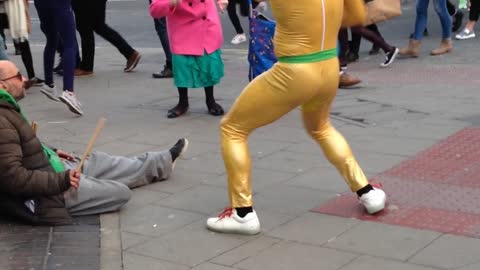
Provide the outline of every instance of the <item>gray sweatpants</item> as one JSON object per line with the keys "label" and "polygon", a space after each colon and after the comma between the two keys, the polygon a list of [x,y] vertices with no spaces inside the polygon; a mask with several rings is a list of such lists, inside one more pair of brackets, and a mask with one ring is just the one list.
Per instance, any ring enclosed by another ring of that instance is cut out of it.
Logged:
{"label": "gray sweatpants", "polygon": [[[170,175],[172,171],[172,160],[169,150],[161,152],[149,152],[139,156],[133,157],[111,156],[101,152],[93,152],[84,164],[83,171],[80,178],[80,185],[77,191],[72,188],[64,194],[66,208],[72,216],[87,215],[116,211],[131,199],[131,188],[139,187],[153,182],[167,179]],[[74,169],[79,162],[73,162],[65,161],[65,169]]]}

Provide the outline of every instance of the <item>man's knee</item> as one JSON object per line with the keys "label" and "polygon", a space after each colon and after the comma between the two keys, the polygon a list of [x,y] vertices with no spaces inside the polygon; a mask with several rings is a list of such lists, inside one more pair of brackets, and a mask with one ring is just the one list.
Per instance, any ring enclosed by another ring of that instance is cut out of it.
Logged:
{"label": "man's knee", "polygon": [[130,200],[132,195],[132,191],[125,185],[120,185],[117,190],[116,189],[113,195],[115,202],[115,203],[117,206],[117,210],[121,208],[124,205]]}

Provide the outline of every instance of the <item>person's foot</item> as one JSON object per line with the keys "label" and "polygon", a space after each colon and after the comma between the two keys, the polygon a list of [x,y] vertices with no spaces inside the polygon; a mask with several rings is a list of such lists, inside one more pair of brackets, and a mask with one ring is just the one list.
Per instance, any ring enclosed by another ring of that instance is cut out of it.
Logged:
{"label": "person's foot", "polygon": [[179,139],[173,147],[169,149],[172,159],[172,167],[176,166],[175,165],[176,160],[182,156],[186,151],[188,147],[189,143],[189,141],[185,138],[181,138],[183,139]]}
{"label": "person's foot", "polygon": [[34,77],[28,80],[31,81],[28,83],[32,86],[42,86],[44,82],[45,81],[36,77]]}
{"label": "person's foot", "polygon": [[262,13],[266,12],[268,10],[268,6],[266,2],[262,2],[258,3],[258,4],[256,8],[256,10]]}
{"label": "person's foot", "polygon": [[341,76],[340,74],[339,86],[340,88],[349,87],[359,84],[361,81],[360,79],[354,76],[349,74],[346,72],[342,72]]}
{"label": "person's foot", "polygon": [[169,110],[168,109],[167,118],[176,118],[184,114],[188,111],[189,107],[188,103],[187,105],[177,104],[175,107]]}
{"label": "person's foot", "polygon": [[255,211],[249,213],[243,218],[237,215],[236,209],[232,208],[226,208],[218,217],[208,218],[206,225],[209,230],[222,233],[231,233],[249,235],[254,235],[260,233],[260,223],[257,215]]}
{"label": "person's foot", "polygon": [[238,34],[233,37],[231,41],[231,44],[236,45],[238,45],[239,44],[247,41],[247,38],[245,34],[243,32],[242,34]]}
{"label": "person's foot", "polygon": [[454,37],[458,40],[464,40],[469,39],[477,37],[476,36],[474,32],[475,31],[471,31],[466,28],[461,32],[459,33]]}
{"label": "person's foot", "polygon": [[214,116],[220,116],[224,114],[224,109],[218,103],[214,102],[210,104],[208,103],[207,102],[207,106],[209,114],[213,115]]}
{"label": "person's foot", "polygon": [[452,26],[452,32],[455,32],[459,30],[462,24],[464,14],[463,13],[461,10],[457,10],[457,12],[451,17],[453,17]]}
{"label": "person's foot", "polygon": [[48,98],[55,101],[60,102],[59,95],[55,86],[50,86],[45,83],[43,83],[40,89],[41,94],[42,93]]}
{"label": "person's foot", "polygon": [[63,75],[63,64],[60,62],[53,70],[53,72],[57,74],[58,75]]}
{"label": "person's foot", "polygon": [[86,77],[91,76],[95,73],[92,71],[85,70],[83,69],[78,68],[74,70],[74,76],[77,77]]}
{"label": "person's foot", "polygon": [[359,197],[359,199],[361,203],[366,209],[369,214],[374,214],[384,209],[386,201],[386,195],[384,191],[378,188],[373,187],[373,189]]}
{"label": "person's foot", "polygon": [[357,53],[350,51],[348,52],[347,52],[346,56],[346,60],[349,64],[350,63],[357,61],[359,58],[359,57],[358,53]]}
{"label": "person's foot", "polygon": [[134,51],[132,55],[131,55],[127,61],[126,67],[124,68],[124,72],[131,72],[136,67],[139,62],[141,58],[141,54],[137,51]]}
{"label": "person's foot", "polygon": [[59,97],[60,101],[67,105],[70,111],[78,115],[83,115],[82,106],[80,102],[78,100],[74,92],[70,91],[63,91],[62,95]]}
{"label": "person's foot", "polygon": [[379,67],[387,67],[392,63],[393,63],[395,59],[399,52],[399,49],[395,47],[393,47],[391,51],[387,52],[385,55],[385,61],[379,65],[381,66]]}
{"label": "person's foot", "polygon": [[153,72],[152,77],[158,79],[168,78],[172,78],[173,76],[173,72],[171,68],[165,65],[163,70],[159,72],[154,73]]}

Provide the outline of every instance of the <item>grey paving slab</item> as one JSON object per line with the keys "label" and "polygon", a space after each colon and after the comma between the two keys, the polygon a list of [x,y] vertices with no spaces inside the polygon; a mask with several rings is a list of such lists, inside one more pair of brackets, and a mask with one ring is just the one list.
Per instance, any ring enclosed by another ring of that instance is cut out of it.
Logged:
{"label": "grey paving slab", "polygon": [[475,270],[480,269],[480,262],[476,263],[464,266],[457,269],[458,270]]}
{"label": "grey paving slab", "polygon": [[289,221],[294,220],[295,216],[283,214],[277,212],[256,208],[255,207],[255,211],[256,211],[260,221],[261,227],[262,232],[266,232],[278,227],[280,225],[284,224]]}
{"label": "grey paving slab", "polygon": [[249,258],[233,266],[241,269],[256,270],[279,270],[302,269],[307,270],[314,269],[331,270],[338,269],[352,260],[357,257],[357,255],[341,251],[289,242],[281,242],[259,253],[255,256]]}
{"label": "grey paving slab", "polygon": [[314,213],[308,213],[282,225],[267,233],[267,235],[277,238],[308,244],[316,245],[320,246],[332,241],[343,233],[351,228],[359,222],[358,220],[331,216]]}
{"label": "grey paving slab", "polygon": [[205,221],[202,220],[184,228],[168,234],[162,237],[156,238],[143,244],[133,247],[128,251],[133,253],[166,260],[185,265],[194,266],[207,261],[227,251],[237,247],[247,241],[249,237],[244,237],[232,235],[220,234],[207,231],[205,227]]}
{"label": "grey paving slab", "polygon": [[349,190],[348,186],[343,178],[339,173],[333,165],[328,167],[316,167],[311,169],[296,176],[289,180],[286,184],[290,186],[302,187],[304,188],[313,189],[321,191],[330,192],[334,194],[340,193]]}
{"label": "grey paving slab", "polygon": [[272,238],[264,236],[259,237],[249,241],[243,245],[239,246],[239,247],[222,254],[217,257],[212,259],[211,262],[223,265],[232,266],[248,258],[256,255],[260,252],[272,246],[280,241],[279,239]]}
{"label": "grey paving slab", "polygon": [[176,194],[168,198],[155,202],[156,205],[164,206],[194,212],[206,214],[216,213],[229,205],[227,190],[225,188],[203,185],[199,185],[192,188]]}
{"label": "grey paving slab", "polygon": [[302,153],[298,153],[286,151],[281,150],[252,163],[252,168],[257,168],[275,171],[285,172],[292,173],[300,173],[317,166],[322,166],[322,157],[319,158],[320,154],[315,155]]}
{"label": "grey paving slab", "polygon": [[233,270],[238,268],[234,268],[221,265],[210,263],[203,263],[199,265],[192,268],[192,270]]}
{"label": "grey paving slab", "polygon": [[149,257],[130,253],[131,252],[125,252],[123,258],[123,269],[128,270],[150,269],[173,270],[186,270],[191,268],[184,265],[177,264],[170,262]]}
{"label": "grey paving slab", "polygon": [[170,196],[171,194],[166,193],[154,190],[148,189],[148,185],[144,187],[138,188],[132,190],[132,196],[130,200],[127,204],[127,207],[141,207],[166,198]]}
{"label": "grey paving slab", "polygon": [[369,270],[373,269],[392,270],[434,270],[438,268],[434,268],[398,261],[383,258],[367,256],[361,256],[338,270]]}
{"label": "grey paving slab", "polygon": [[[157,191],[170,193],[174,194],[204,183],[208,183],[211,179],[215,179],[218,175],[206,173],[186,171],[178,168],[178,166],[176,166],[170,178],[165,181],[158,182],[147,186],[148,189]],[[177,165],[181,163],[184,161],[180,159],[177,161]]]}
{"label": "grey paving slab", "polygon": [[142,235],[131,233],[126,232],[122,232],[121,234],[122,248],[124,250],[126,250],[131,247],[142,243],[146,242],[152,238],[149,236]]}
{"label": "grey paving slab", "polygon": [[440,236],[440,233],[383,224],[370,222],[362,222],[326,245],[328,247],[369,255],[402,260],[406,260],[428,245],[434,240]]}
{"label": "grey paving slab", "polygon": [[224,164],[221,155],[211,153],[207,153],[200,156],[185,160],[177,164],[177,169],[189,171],[194,172],[211,173],[220,175],[225,172]]}
{"label": "grey paving slab", "polygon": [[267,190],[263,190],[254,196],[254,204],[256,208],[286,215],[297,216],[307,212],[311,209],[335,195],[330,192],[327,192],[283,185],[281,185]]}
{"label": "grey paving slab", "polygon": [[470,238],[460,236],[448,235],[444,235],[433,242],[424,249],[419,252],[409,260],[410,262],[442,268],[452,269],[467,265],[480,262],[479,252],[480,248],[480,239]]}
{"label": "grey paving slab", "polygon": [[154,205],[149,205],[139,208],[128,208],[124,209],[120,212],[121,216],[121,230],[124,231],[149,236],[159,236],[178,229],[193,222],[202,218],[202,216],[198,214]]}

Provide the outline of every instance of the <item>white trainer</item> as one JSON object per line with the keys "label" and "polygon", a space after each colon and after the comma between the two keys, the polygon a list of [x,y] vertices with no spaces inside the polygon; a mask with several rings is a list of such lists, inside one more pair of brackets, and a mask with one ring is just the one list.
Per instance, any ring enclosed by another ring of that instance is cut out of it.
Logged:
{"label": "white trainer", "polygon": [[233,37],[231,41],[231,44],[236,45],[238,45],[239,44],[247,41],[247,38],[245,34],[244,33],[242,34],[238,34]]}
{"label": "white trainer", "polygon": [[373,189],[359,197],[360,202],[364,205],[364,206],[369,214],[373,214],[378,212],[384,209],[386,201],[386,195],[384,191],[380,189],[374,187]]}
{"label": "white trainer", "polygon": [[60,102],[59,95],[55,86],[51,87],[48,85],[44,83],[43,83],[40,89],[40,92],[44,94],[44,95],[50,99],[55,101]]}
{"label": "white trainer", "polygon": [[217,217],[207,219],[207,228],[212,231],[223,233],[231,233],[249,235],[254,235],[260,233],[260,225],[258,217],[255,211],[249,213],[243,218],[237,215],[236,209],[227,208]]}
{"label": "white trainer", "polygon": [[76,97],[75,93],[74,93],[70,91],[63,91],[62,95],[59,97],[60,101],[67,105],[70,111],[74,113],[79,115],[83,115],[82,106],[81,104]]}
{"label": "white trainer", "polygon": [[262,13],[264,13],[268,10],[268,6],[266,2],[261,2],[257,4],[256,10],[257,10]]}

